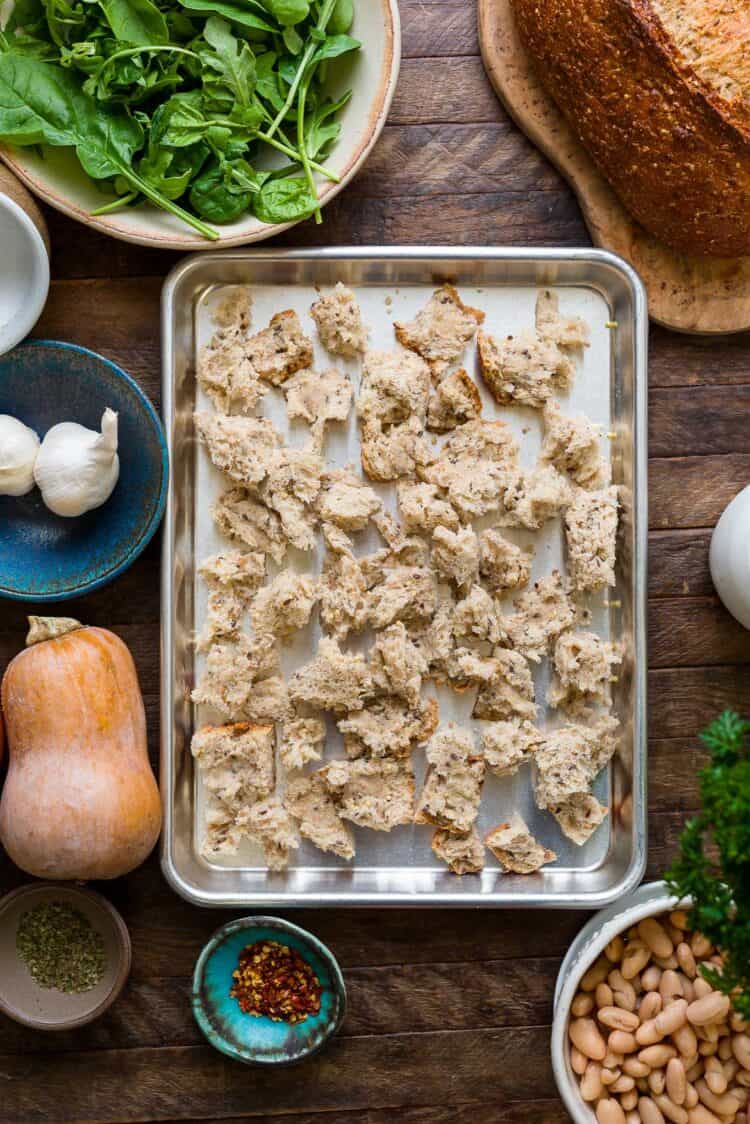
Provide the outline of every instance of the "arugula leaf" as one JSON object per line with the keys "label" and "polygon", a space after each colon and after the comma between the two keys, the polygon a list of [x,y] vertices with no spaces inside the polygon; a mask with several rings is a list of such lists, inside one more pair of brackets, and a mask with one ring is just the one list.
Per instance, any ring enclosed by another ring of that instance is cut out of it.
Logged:
{"label": "arugula leaf", "polygon": [[268,180],[253,198],[253,212],[262,222],[270,224],[284,223],[310,217],[318,207],[318,200],[311,194],[307,181],[299,176],[286,179]]}
{"label": "arugula leaf", "polygon": [[310,5],[309,0],[267,0],[267,7],[279,24],[283,27],[293,26],[304,21],[310,15]]}
{"label": "arugula leaf", "polygon": [[189,10],[202,13],[216,13],[225,17],[229,20],[248,28],[271,33],[275,33],[278,29],[246,6],[251,0],[225,0],[178,0],[182,5]]}
{"label": "arugula leaf", "polygon": [[212,50],[203,50],[200,56],[204,66],[203,87],[212,100],[221,104],[228,103],[229,111],[235,102],[244,108],[251,105],[256,82],[255,59],[252,51],[246,41],[241,44],[232,33],[230,25],[218,16],[213,15],[205,22],[204,37]]}
{"label": "arugula leaf", "polygon": [[334,36],[328,36],[325,40],[319,47],[313,56],[313,63],[318,63],[328,59],[332,59],[361,48],[361,42],[347,35],[338,35]]}
{"label": "arugula leaf", "polygon": [[305,143],[308,156],[313,160],[322,155],[333,145],[340,135],[342,127],[341,122],[329,120],[348,103],[352,95],[351,89],[345,93],[339,100],[335,102],[329,99],[320,104],[314,112],[306,125],[305,136]]}
{"label": "arugula leaf", "polygon": [[153,44],[169,43],[169,34],[165,17],[151,0],[98,0],[116,39],[135,46],[149,46]]}
{"label": "arugula leaf", "polygon": [[329,34],[334,35],[344,34],[348,32],[352,25],[354,17],[354,5],[353,0],[337,0],[328,25]]}

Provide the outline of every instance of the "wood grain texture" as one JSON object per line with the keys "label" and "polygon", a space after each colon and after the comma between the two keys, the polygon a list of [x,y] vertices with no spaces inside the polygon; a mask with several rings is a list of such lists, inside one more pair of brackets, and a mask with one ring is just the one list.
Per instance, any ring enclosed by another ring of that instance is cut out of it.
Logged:
{"label": "wood grain texture", "polygon": [[646,232],[629,215],[578,140],[568,123],[546,92],[520,40],[514,20],[512,0],[479,0],[479,34],[484,62],[493,85],[516,122],[569,181],[576,192],[594,243],[619,254],[634,265],[648,289],[650,314],[659,323],[685,332],[733,332],[750,327],[750,258],[714,259],[677,254]]}
{"label": "wood grain texture", "polygon": [[[195,957],[212,932],[235,912],[193,909],[167,889],[155,855],[140,870],[100,889],[120,908],[132,934],[134,957],[132,978],[121,1000],[98,1024],[60,1037],[31,1032],[0,1018],[0,1124],[157,1121],[167,1124],[277,1120],[293,1124],[565,1124],[547,1061],[551,988],[560,960],[587,915],[581,912],[316,910],[286,914],[330,944],[346,973],[351,1003],[342,1036],[317,1062],[291,1072],[265,1075],[230,1063],[206,1048],[193,1023],[186,998]],[[724,706],[750,710],[747,634],[737,629],[715,600],[707,565],[711,529],[725,504],[750,478],[750,456],[744,430],[750,374],[749,336],[705,340],[651,328],[649,788],[649,877],[658,877],[674,852],[683,822],[697,807],[696,771],[706,757],[694,734]],[[322,227],[304,223],[278,244],[393,243],[585,245],[586,229],[571,190],[505,114],[483,73],[478,49],[475,5],[464,0],[400,0],[404,33],[404,73],[387,129],[365,173],[328,209]],[[53,290],[36,334],[80,342],[123,364],[159,405],[159,291],[176,256],[108,241],[47,210],[52,246]],[[157,540],[118,582],[70,605],[71,613],[119,632],[133,650],[146,702],[151,757],[157,761],[159,725],[159,544]],[[0,608],[0,670],[22,644],[27,607],[2,601]],[[5,891],[28,880],[0,856],[0,887]]]}

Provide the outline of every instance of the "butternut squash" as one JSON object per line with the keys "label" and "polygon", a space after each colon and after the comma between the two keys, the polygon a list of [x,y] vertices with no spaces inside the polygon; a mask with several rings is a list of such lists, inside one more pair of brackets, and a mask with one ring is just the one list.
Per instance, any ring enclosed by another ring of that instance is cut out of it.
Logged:
{"label": "butternut squash", "polygon": [[0,692],[8,745],[8,772],[0,803],[0,840],[14,862],[31,875],[51,879],[109,879],[125,874],[141,864],[155,845],[161,826],[161,806],[158,787],[148,759],[145,714],[134,663],[126,645],[114,633],[62,618],[29,618],[31,627],[26,649],[14,658],[6,669]]}

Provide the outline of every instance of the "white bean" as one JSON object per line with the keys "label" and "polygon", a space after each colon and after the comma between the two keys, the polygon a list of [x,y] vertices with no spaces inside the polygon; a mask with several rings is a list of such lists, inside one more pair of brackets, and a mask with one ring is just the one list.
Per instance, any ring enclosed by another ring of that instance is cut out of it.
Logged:
{"label": "white bean", "polygon": [[603,1096],[604,1088],[601,1079],[601,1075],[602,1069],[599,1063],[592,1061],[588,1063],[580,1083],[580,1090],[582,1098],[588,1102],[594,1102],[599,1100]]}
{"label": "white bean", "polygon": [[569,1036],[574,1046],[583,1054],[592,1060],[601,1061],[605,1058],[607,1051],[606,1044],[594,1021],[586,1017],[572,1020],[569,1026]]}
{"label": "white bean", "polygon": [[653,1100],[648,1097],[641,1097],[638,1103],[638,1107],[643,1124],[665,1124],[664,1117],[661,1111]]}
{"label": "white bean", "polygon": [[667,1065],[666,1072],[666,1089],[669,1097],[676,1105],[680,1106],[684,1104],[685,1100],[687,1084],[683,1062],[680,1058],[671,1058]]}
{"label": "white bean", "polygon": [[730,1005],[730,997],[717,991],[711,991],[709,994],[695,1000],[687,1006],[687,1019],[693,1026],[705,1026],[725,1019],[729,1013]]}
{"label": "white bean", "polygon": [[619,1103],[616,1100],[610,1099],[599,1101],[596,1107],[596,1116],[599,1124],[625,1124],[625,1115]]}

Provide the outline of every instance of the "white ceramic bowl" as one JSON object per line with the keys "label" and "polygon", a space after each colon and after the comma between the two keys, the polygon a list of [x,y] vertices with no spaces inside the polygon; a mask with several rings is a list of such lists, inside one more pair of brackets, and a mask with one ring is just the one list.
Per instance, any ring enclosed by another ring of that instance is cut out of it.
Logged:
{"label": "white ceramic bowl", "polygon": [[569,1054],[568,1027],[571,1003],[578,989],[581,978],[613,938],[648,916],[657,915],[689,904],[670,895],[664,882],[655,882],[643,885],[611,906],[595,915],[581,930],[573,942],[561,966],[555,991],[551,1046],[553,1070],[559,1091],[572,1120],[577,1124],[598,1124],[594,1111],[581,1097],[579,1090],[579,1080],[571,1068]]}
{"label": "white ceramic bowl", "polygon": [[[288,229],[296,223],[266,225],[250,214],[233,223],[216,226],[219,240],[209,241],[173,216],[149,204],[104,216],[91,216],[91,211],[101,206],[105,198],[80,167],[71,150],[46,148],[43,155],[31,148],[0,147],[0,157],[32,192],[61,212],[101,232],[132,243],[182,251],[209,250],[258,242]],[[329,202],[348,184],[365,162],[382,131],[395,90],[400,67],[401,41],[398,0],[358,0],[352,33],[364,43],[352,64],[342,61],[337,84],[330,87],[333,98],[351,87],[353,95],[339,117],[343,130],[325,165],[340,176],[339,184],[317,178],[321,204]]]}
{"label": "white ceramic bowl", "polygon": [[0,311],[0,355],[9,351],[31,331],[43,310],[47,297],[50,279],[49,259],[43,238],[31,219],[22,208],[7,195],[0,193]]}

